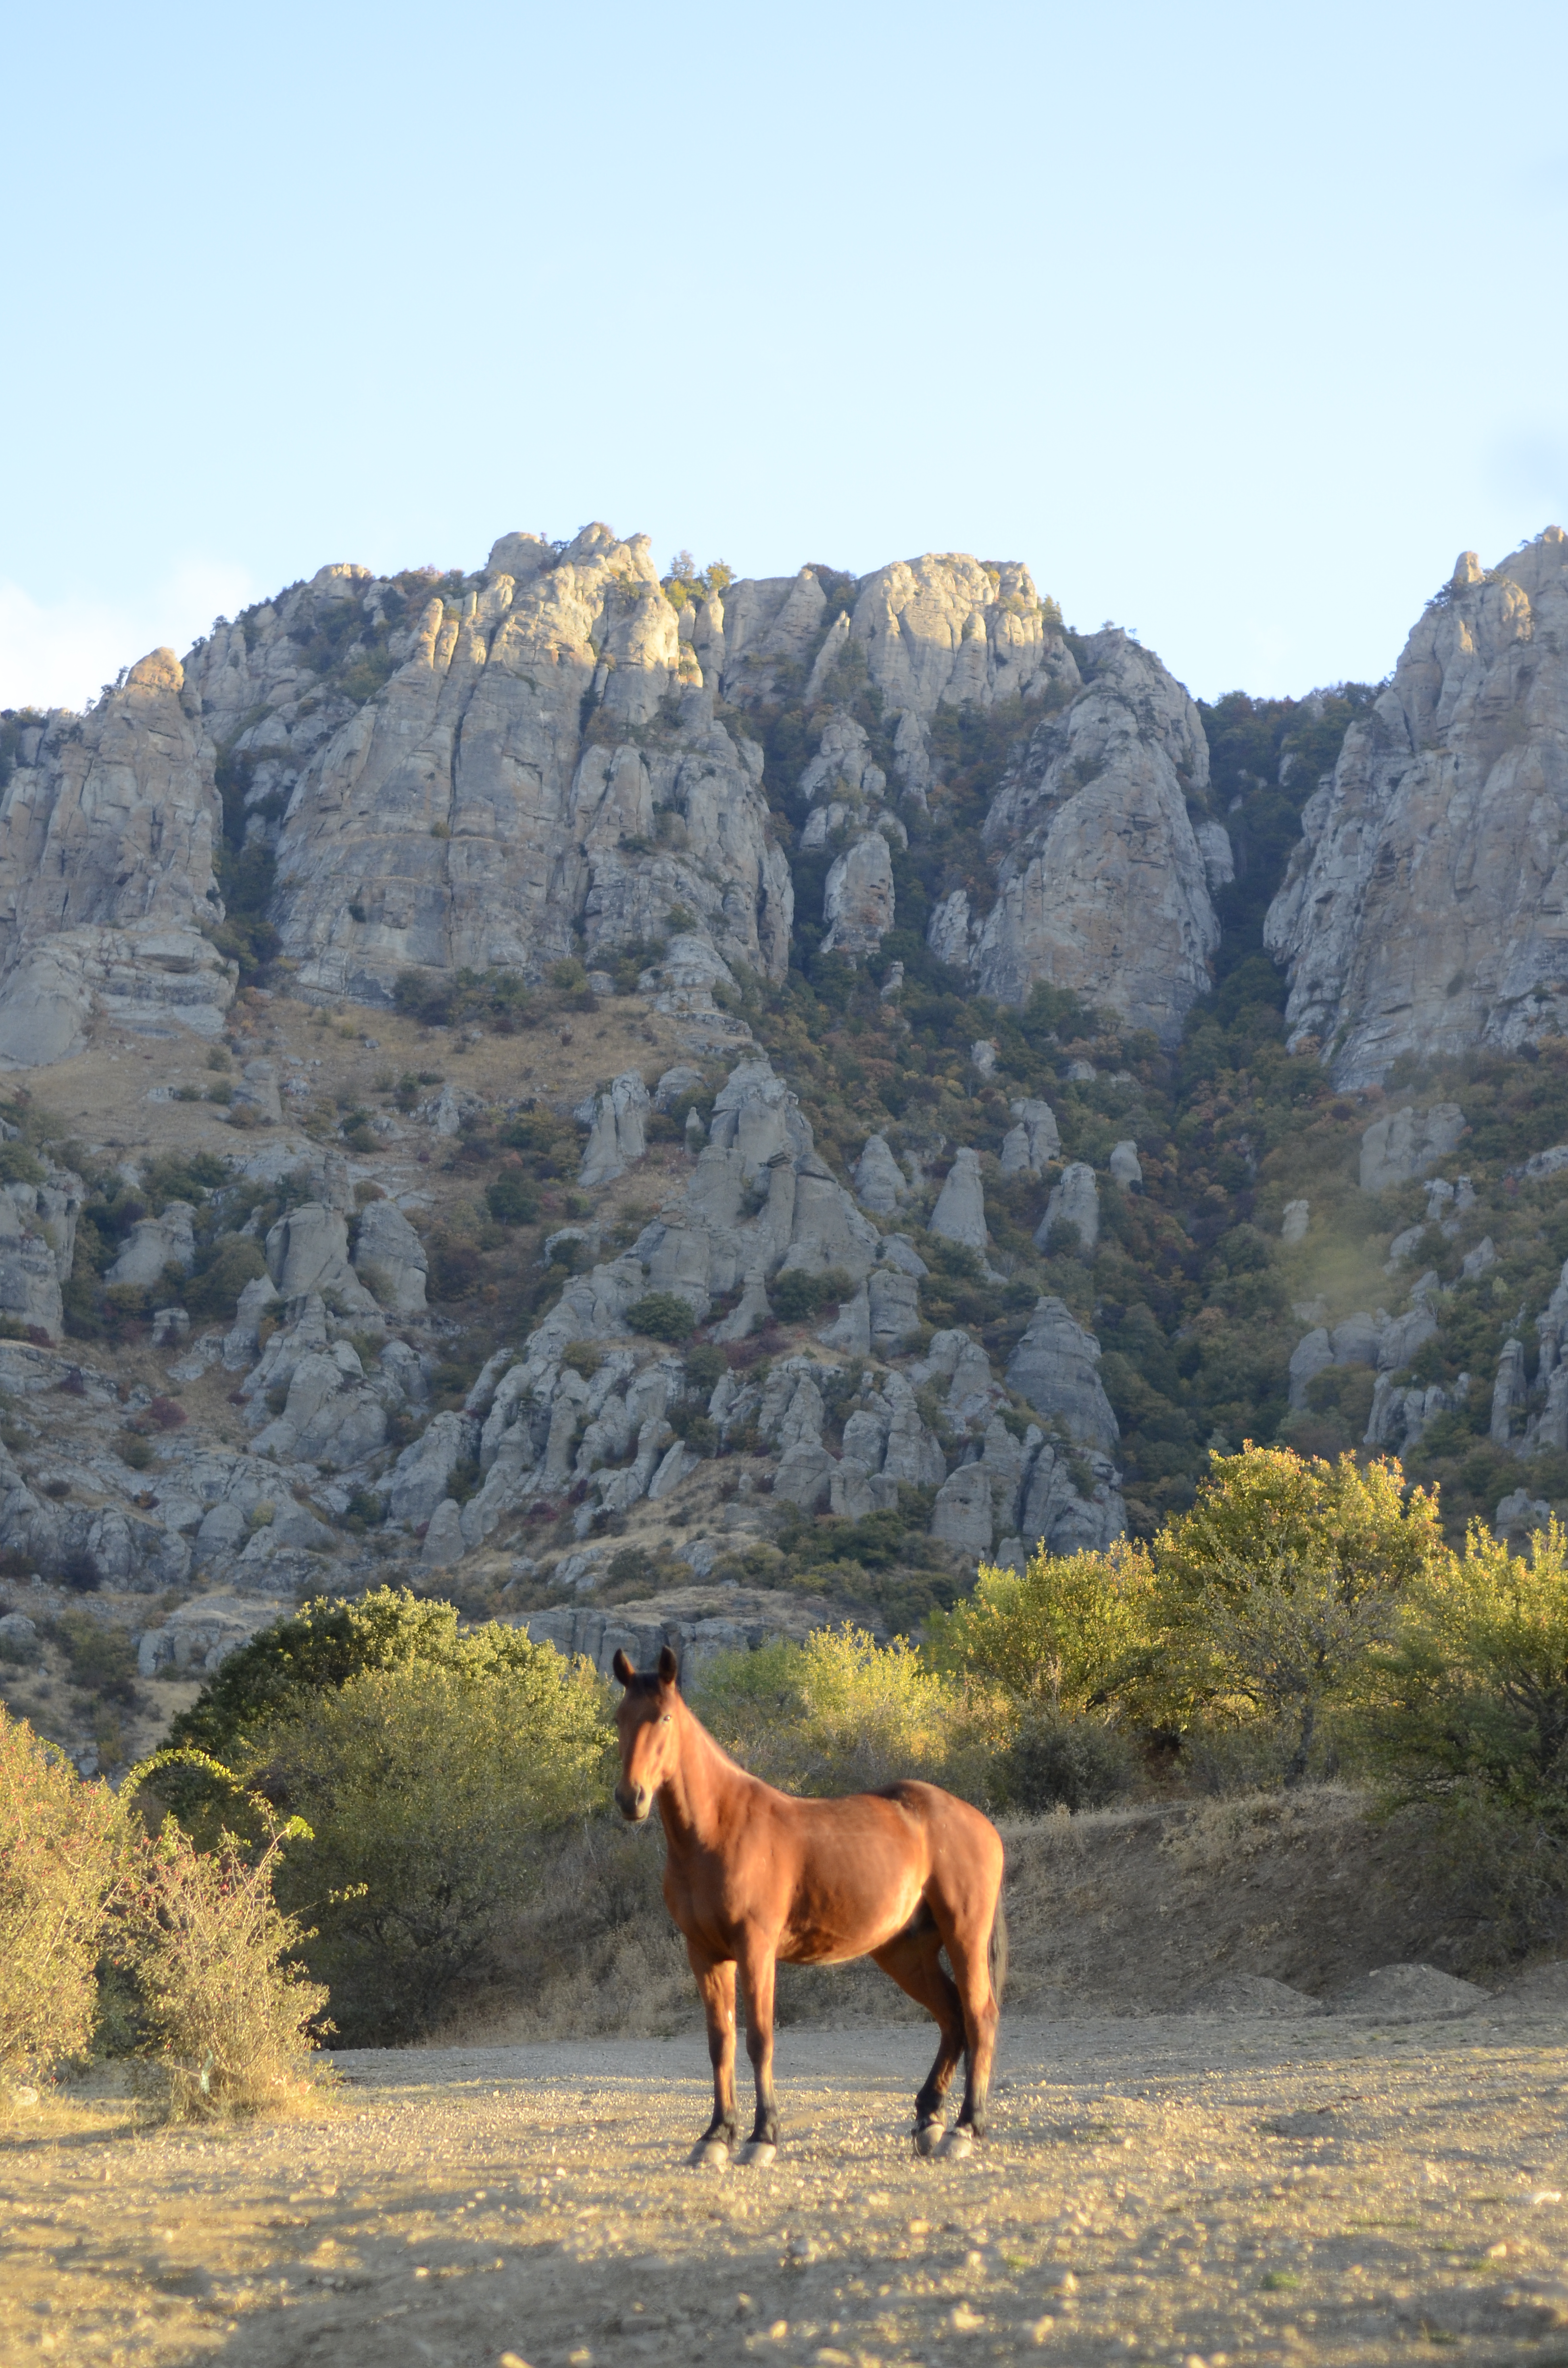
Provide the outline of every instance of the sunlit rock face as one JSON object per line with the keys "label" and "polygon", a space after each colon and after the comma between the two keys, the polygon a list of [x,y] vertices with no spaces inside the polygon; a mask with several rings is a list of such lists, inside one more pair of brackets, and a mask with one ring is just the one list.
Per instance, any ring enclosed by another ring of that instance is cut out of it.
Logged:
{"label": "sunlit rock face", "polygon": [[211,744],[191,709],[183,669],[172,652],[163,648],[140,661],[84,718],[57,712],[20,733],[17,764],[0,799],[0,1066],[29,1066],[61,1059],[78,1048],[95,1006],[133,1025],[161,1030],[176,1020],[215,1038],[234,990],[234,973],[199,932],[219,913],[213,865],[221,825]]}
{"label": "sunlit rock face", "polygon": [[1316,1043],[1340,1087],[1378,1082],[1403,1053],[1431,1061],[1487,1044],[1508,1050],[1568,1029],[1568,537],[1552,527],[1490,571],[1469,552],[1415,627],[1392,678],[1368,717],[1350,725],[1337,765],[1305,806],[1302,839],[1267,919],[1266,944],[1289,969],[1290,1044],[1299,1051]]}
{"label": "sunlit rock face", "polygon": [[666,936],[684,915],[722,954],[775,979],[786,970],[793,898],[786,858],[769,836],[760,747],[715,722],[713,696],[659,582],[646,537],[623,542],[594,525],[562,552],[526,535],[503,538],[480,582],[407,609],[387,649],[401,663],[383,688],[311,757],[292,787],[278,843],[277,925],[307,987],[374,997],[404,966],[510,966],[536,977],[551,962],[581,952],[590,963],[623,945]]}
{"label": "sunlit rock face", "polygon": [[[1209,790],[1209,753],[1197,708],[1155,656],[1119,632],[1105,632],[1089,642],[1088,679],[1063,710],[1042,720],[1025,742],[986,818],[983,841],[995,867],[995,900],[988,916],[969,925],[961,954],[981,990],[1012,1005],[1024,1003],[1036,982],[1071,989],[1086,1000],[1173,1043],[1193,1002],[1210,988],[1210,961],[1220,940],[1204,859],[1187,808]],[[940,925],[953,941],[956,918],[950,912]]]}

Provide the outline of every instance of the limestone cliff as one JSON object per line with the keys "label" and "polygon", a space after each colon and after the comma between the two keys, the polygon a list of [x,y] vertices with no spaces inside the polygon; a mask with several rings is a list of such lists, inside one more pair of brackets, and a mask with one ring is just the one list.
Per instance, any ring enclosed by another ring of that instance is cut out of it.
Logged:
{"label": "limestone cliff", "polygon": [[214,1039],[233,993],[233,973],[200,934],[200,923],[220,916],[213,858],[222,822],[214,782],[215,752],[186,695],[183,670],[171,650],[160,650],[142,659],[85,718],[57,712],[21,735],[17,762],[0,798],[0,1066],[28,1066],[57,1059],[73,1048],[94,1002],[123,1019],[156,1025],[168,1013]]}
{"label": "limestone cliff", "polygon": [[1022,746],[983,825],[985,845],[996,868],[996,900],[979,921],[949,903],[934,924],[955,954],[960,945],[980,989],[1006,1003],[1022,1004],[1037,981],[1063,987],[1173,1043],[1193,1002],[1210,987],[1209,964],[1221,935],[1209,894],[1206,863],[1187,807],[1208,791],[1209,753],[1198,709],[1158,660],[1120,632],[1106,631],[1088,642],[1087,680],[1062,712],[1044,718]]}
{"label": "limestone cliff", "polygon": [[[1155,660],[1116,633],[1075,644],[1020,564],[933,553],[854,579],[812,566],[786,578],[661,584],[647,540],[592,524],[566,546],[509,532],[472,575],[333,565],[215,629],[183,661],[155,652],[85,718],[56,716],[26,734],[0,809],[0,1062],[53,1060],[79,1042],[95,1005],[147,1028],[179,1019],[212,1033],[233,990],[234,969],[210,942],[245,855],[270,879],[265,918],[306,994],[384,1003],[403,971],[506,968],[535,980],[567,955],[601,966],[623,950],[680,938],[776,983],[789,968],[795,886],[775,814],[793,794],[810,810],[799,844],[830,852],[822,907],[824,950],[862,961],[897,921],[894,867],[946,779],[937,718],[963,711],[1024,734],[985,831],[996,896],[943,900],[931,941],[1003,1000],[1020,1002],[1044,978],[1170,1037],[1206,978],[1214,923],[1186,800],[1201,806],[1207,757],[1194,709]],[[794,704],[815,747],[797,782],[763,779],[769,719]]]}
{"label": "limestone cliff", "polygon": [[[394,598],[399,619],[383,643],[397,670],[320,746],[312,700],[294,684],[233,744],[251,769],[253,803],[289,791],[278,844],[277,925],[305,986],[376,1001],[403,967],[513,966],[536,978],[552,961],[663,936],[684,907],[722,956],[778,978],[787,966],[792,897],[787,860],[770,838],[758,747],[726,732],[658,578],[645,537],[623,542],[594,525],[562,552],[524,534],[503,537],[479,577],[462,579],[453,597],[338,575],[312,591],[354,605],[348,632],[371,647]],[[241,654],[234,627],[202,671],[228,717],[239,707],[229,679],[269,678],[272,645],[291,626],[287,605],[250,627],[257,646]]]}
{"label": "limestone cliff", "polygon": [[1441,1059],[1483,1044],[1508,1050],[1568,1030],[1568,535],[1552,527],[1490,571],[1467,552],[1413,631],[1393,677],[1368,719],[1351,725],[1336,767],[1305,807],[1302,839],[1267,920],[1266,943],[1290,972],[1291,1047],[1318,1043],[1340,1087],[1376,1083],[1402,1053]]}

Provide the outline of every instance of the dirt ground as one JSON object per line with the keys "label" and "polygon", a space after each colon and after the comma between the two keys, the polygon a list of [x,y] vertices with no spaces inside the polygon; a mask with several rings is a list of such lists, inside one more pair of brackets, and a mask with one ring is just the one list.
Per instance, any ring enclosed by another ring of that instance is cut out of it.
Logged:
{"label": "dirt ground", "polygon": [[909,2146],[910,2100],[930,2051],[911,2027],[783,2032],[778,2055],[785,2139],[772,2169],[693,2172],[684,2159],[708,2112],[701,2037],[340,2055],[340,2085],[316,2121],[207,2133],[137,2130],[126,2102],[85,2097],[18,2109],[1,2139],[0,2358],[72,2362],[351,2368],[587,2368],[754,2359],[789,2368],[881,2368],[1049,2356],[1077,2362],[1366,2364],[1440,2355],[1492,2363],[1568,2360],[1568,2140],[1563,1991],[1549,1978],[1451,2021],[1402,2023],[1330,2015],[1290,2023],[1206,2016],[1048,2022],[1006,2018],[993,2135],[968,2163],[918,2161]]}

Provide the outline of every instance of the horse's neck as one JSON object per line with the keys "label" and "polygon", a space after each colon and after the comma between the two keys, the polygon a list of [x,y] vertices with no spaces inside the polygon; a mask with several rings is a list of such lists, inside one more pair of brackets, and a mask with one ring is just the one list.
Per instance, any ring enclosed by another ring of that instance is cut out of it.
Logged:
{"label": "horse's neck", "polygon": [[737,1782],[745,1782],[744,1773],[728,1760],[694,1715],[686,1710],[681,1719],[681,1748],[677,1767],[659,1789],[658,1804],[670,1851],[680,1856],[692,1848],[710,1848],[718,1842],[723,1809]]}

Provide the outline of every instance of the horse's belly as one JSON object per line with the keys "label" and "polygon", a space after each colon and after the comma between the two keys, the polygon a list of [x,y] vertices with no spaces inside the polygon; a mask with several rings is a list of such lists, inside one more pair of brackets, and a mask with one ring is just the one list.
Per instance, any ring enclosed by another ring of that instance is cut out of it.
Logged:
{"label": "horse's belly", "polygon": [[920,1905],[921,1884],[912,1880],[899,1888],[893,1898],[873,1905],[858,1900],[812,1898],[799,1905],[780,1940],[777,1954],[786,1963],[824,1964],[846,1963],[884,1946],[908,1925]]}

